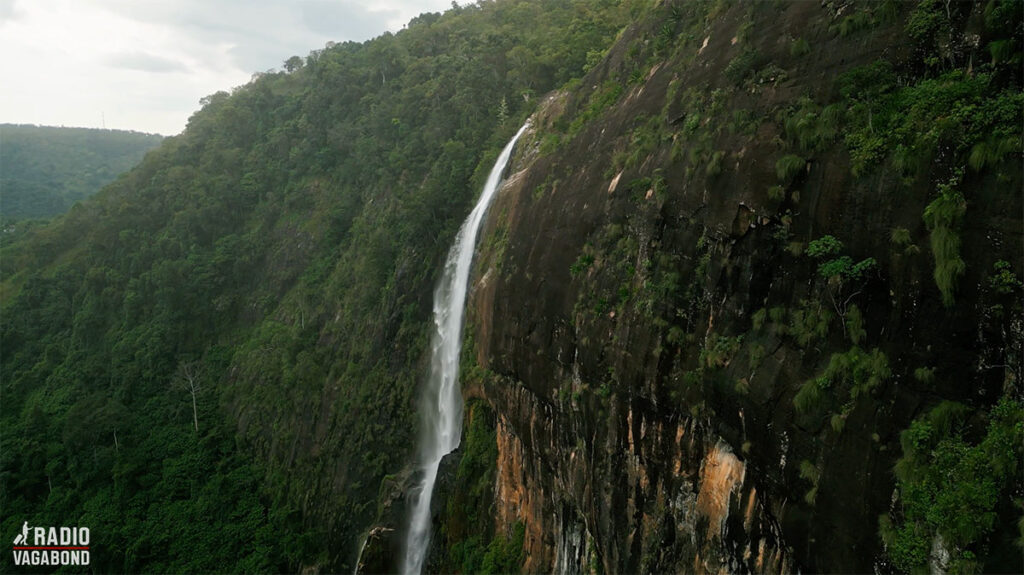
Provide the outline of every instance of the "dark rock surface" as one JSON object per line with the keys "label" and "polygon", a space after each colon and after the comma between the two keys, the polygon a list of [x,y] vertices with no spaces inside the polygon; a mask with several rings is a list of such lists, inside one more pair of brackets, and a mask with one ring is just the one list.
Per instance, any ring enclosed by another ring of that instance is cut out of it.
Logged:
{"label": "dark rock surface", "polygon": [[[895,176],[883,169],[862,178],[851,175],[850,159],[839,143],[816,153],[788,185],[784,199],[770,198],[783,136],[776,114],[804,95],[827,103],[841,74],[881,58],[900,59],[906,50],[892,25],[847,38],[829,30],[840,19],[832,3],[792,2],[749,7],[741,3],[712,16],[690,48],[654,66],[645,79],[627,86],[618,103],[549,153],[539,154],[540,138],[565,112],[586,106],[586,93],[553,95],[522,145],[507,186],[491,210],[488,234],[504,238],[503,251],[485,251],[472,296],[470,327],[479,364],[502,378],[467,393],[486,399],[497,413],[498,469],[495,518],[499,526],[525,522],[525,571],[532,572],[858,572],[885,570],[877,527],[892,501],[900,431],[937,398],[991,404],[1019,371],[1021,335],[987,320],[984,280],[996,259],[1021,261],[1021,181],[974,175],[964,181],[973,197],[963,234],[963,254],[969,265],[955,309],[946,309],[931,277],[932,262],[926,253],[906,258],[890,245],[890,230],[904,226],[920,246],[929,242],[921,217],[935,184],[925,176],[895,195]],[[808,343],[752,324],[757,311],[779,309],[790,315],[834,312],[853,301],[864,314],[864,349],[884,352],[893,375],[871,393],[850,401],[838,424],[823,413],[797,414],[792,400],[803,382],[821,373],[832,355],[851,348],[839,319]],[[880,271],[846,302],[832,302],[812,260],[794,249],[827,234],[840,238],[854,259],[875,257]],[[669,120],[697,113],[680,96],[688,88],[715,95],[728,115],[755,118],[747,129],[705,127],[686,137]],[[726,77],[728,67],[747,44],[784,77],[735,89]],[[595,90],[615,75],[644,31],[634,29],[615,45],[604,64],[588,74],[580,91]],[[944,381],[926,387],[909,375],[920,365],[938,366]],[[800,35],[814,46],[813,56],[801,59],[790,54],[790,39]],[[640,135],[648,121],[672,136],[646,145]],[[819,471],[813,481],[801,473],[803,461]],[[997,370],[980,366],[1013,363]]]}

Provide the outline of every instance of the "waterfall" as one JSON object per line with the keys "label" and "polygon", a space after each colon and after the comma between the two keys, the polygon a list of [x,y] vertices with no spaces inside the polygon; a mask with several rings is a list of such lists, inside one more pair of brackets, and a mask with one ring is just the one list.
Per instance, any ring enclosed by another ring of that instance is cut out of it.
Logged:
{"label": "waterfall", "polygon": [[403,569],[405,575],[419,575],[422,569],[430,539],[430,507],[439,465],[443,457],[458,447],[460,441],[463,405],[458,377],[462,341],[461,337],[468,281],[476,241],[483,218],[502,180],[502,176],[515,143],[529,124],[527,122],[516,134],[501,152],[487,179],[478,202],[461,227],[448,254],[443,275],[435,291],[433,308],[435,329],[431,343],[431,367],[422,409],[423,426],[419,454],[423,477],[414,497],[410,518]]}

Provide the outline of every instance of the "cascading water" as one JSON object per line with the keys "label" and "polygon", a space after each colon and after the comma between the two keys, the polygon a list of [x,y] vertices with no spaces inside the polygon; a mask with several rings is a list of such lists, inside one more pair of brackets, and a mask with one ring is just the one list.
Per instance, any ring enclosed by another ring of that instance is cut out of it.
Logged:
{"label": "cascading water", "polygon": [[422,569],[430,537],[430,507],[439,465],[443,457],[457,448],[460,442],[462,415],[462,398],[458,383],[464,309],[470,270],[480,225],[487,210],[502,180],[502,176],[515,143],[529,124],[523,126],[503,149],[489,175],[478,202],[461,227],[448,254],[443,275],[434,295],[434,317],[435,329],[431,344],[431,366],[423,407],[423,426],[420,449],[423,479],[417,490],[412,506],[403,569],[405,575],[419,575]]}

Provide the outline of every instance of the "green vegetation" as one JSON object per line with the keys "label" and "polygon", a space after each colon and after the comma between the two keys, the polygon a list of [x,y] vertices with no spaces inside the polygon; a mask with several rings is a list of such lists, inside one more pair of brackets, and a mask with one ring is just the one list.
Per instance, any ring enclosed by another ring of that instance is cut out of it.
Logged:
{"label": "green vegetation", "polygon": [[0,205],[0,222],[8,223],[27,218],[46,218],[66,212],[74,203],[90,196],[138,163],[147,151],[159,145],[162,139],[160,135],[111,130],[46,127],[23,125],[1,124],[0,129],[0,189],[3,193]]}
{"label": "green vegetation", "polygon": [[[879,348],[867,351],[855,345],[845,352],[833,354],[823,373],[818,377],[805,382],[794,397],[793,404],[799,413],[809,413],[822,407],[827,400],[833,412],[845,418],[849,414],[858,398],[865,395],[890,378],[891,372],[886,355]],[[833,424],[834,428],[839,427],[837,431],[841,430],[841,425]]]}
{"label": "green vegetation", "polygon": [[[93,555],[97,571],[351,571],[352,542],[383,514],[381,500],[410,460],[416,398],[430,332],[430,295],[447,249],[498,149],[549,90],[563,86],[529,151],[527,198],[482,241],[482,255],[536,283],[513,286],[508,272],[493,286],[545,299],[515,322],[492,321],[490,329],[521,343],[493,363],[525,377],[552,372],[541,404],[570,416],[582,433],[544,433],[556,457],[575,442],[601,509],[619,500],[618,456],[600,445],[628,437],[641,455],[672,441],[675,423],[694,441],[712,432],[741,447],[748,470],[783,490],[775,495],[817,506],[788,516],[800,529],[832,525],[848,540],[864,537],[863,518],[821,518],[845,492],[844,455],[856,448],[875,472],[893,460],[894,433],[909,423],[916,406],[956,393],[965,406],[948,403],[908,433],[895,477],[871,472],[872,485],[896,482],[899,500],[879,526],[896,569],[920,570],[938,534],[966,571],[1011,515],[1020,478],[1021,406],[991,409],[996,387],[1020,395],[1012,364],[1021,289],[1011,235],[995,229],[989,259],[970,263],[979,324],[960,313],[953,338],[927,332],[936,291],[920,290],[920,261],[904,261],[928,233],[940,288],[954,294],[968,254],[977,254],[978,205],[1018,183],[1020,99],[1018,20],[998,26],[991,15],[1017,3],[993,1],[952,27],[944,5],[922,2],[914,50],[940,51],[853,69],[834,86],[806,86],[807,78],[828,77],[801,38],[787,47],[784,28],[760,25],[780,13],[818,10],[781,2],[583,2],[501,0],[420,16],[399,34],[314,52],[231,92],[209,96],[183,135],[169,139],[135,170],[55,222],[25,227],[0,252],[0,397],[0,532],[77,517],[106,538]],[[523,565],[527,526],[493,523],[498,417],[484,401],[469,401],[459,462],[437,540],[444,572],[515,572]],[[587,553],[598,570],[612,558],[597,546],[622,545],[634,570],[673,573],[677,530],[658,457],[643,457],[651,487],[636,502],[641,524],[635,532],[598,518]],[[881,54],[903,54],[896,29],[870,30],[915,8],[829,2],[801,34],[844,51],[882,39]],[[463,353],[464,381],[472,391],[515,385],[473,365],[475,353]],[[738,28],[725,78],[703,83],[729,26]],[[560,476],[543,496],[575,508],[573,476]],[[839,220],[850,247],[881,250],[889,280],[869,252],[853,254],[824,227]],[[554,214],[566,224],[549,235],[546,217],[517,228],[516,214]],[[613,194],[594,183],[607,168],[623,178]],[[778,447],[793,457],[789,466],[760,465]],[[780,61],[775,65],[757,54],[766,32]],[[890,504],[887,491],[867,499],[872,516]],[[735,164],[739,173],[729,191],[714,181]],[[962,366],[937,355],[963,343]],[[797,76],[762,99],[759,85]],[[605,50],[628,19],[639,12],[617,47]],[[980,28],[976,51],[957,30]],[[709,30],[715,34],[711,53],[695,54]],[[505,249],[531,241],[550,237],[538,250]],[[893,199],[874,218],[872,201],[886,194]],[[758,491],[757,513],[778,508]],[[850,157],[854,182],[834,171]],[[808,543],[797,536],[792,557],[805,557]],[[751,204],[749,194],[768,194],[770,206]],[[476,351],[468,328],[463,349]],[[588,237],[560,238],[568,228]]]}
{"label": "green vegetation", "polygon": [[862,174],[871,165],[891,154],[895,165],[901,172],[912,173],[927,167],[940,147],[952,148],[953,167],[970,163],[975,170],[997,166],[1011,155],[1011,149],[1020,150],[1022,107],[1024,103],[1024,94],[1011,87],[1002,87],[994,75],[986,73],[969,75],[956,69],[934,78],[927,78],[909,86],[898,88],[891,66],[884,62],[847,73],[839,84],[849,104],[848,112],[853,128],[845,137],[852,154],[854,175]]}
{"label": "green vegetation", "polygon": [[910,231],[906,228],[902,227],[895,227],[890,232],[890,243],[896,252],[897,256],[912,256],[920,253],[920,248],[913,242]]}
{"label": "green vegetation", "polygon": [[913,375],[915,380],[924,384],[932,384],[935,379],[935,368],[919,367],[914,370]]}
{"label": "green vegetation", "polygon": [[1011,295],[1018,292],[1024,285],[1017,276],[1013,273],[1011,264],[1004,260],[999,260],[993,264],[993,273],[989,279],[989,287],[998,295]]}
{"label": "green vegetation", "polygon": [[760,330],[764,325],[768,315],[768,312],[766,308],[761,308],[751,316],[752,328],[755,330]]}
{"label": "green vegetation", "polygon": [[[592,237],[593,243],[585,246],[584,251],[570,267],[570,275],[575,279],[580,279],[584,281],[575,306],[577,315],[582,312],[591,316],[599,316],[614,311],[620,313],[640,303],[634,285],[638,272],[635,264],[638,242],[633,230],[626,226],[615,224],[608,224]],[[649,177],[632,181],[626,190],[631,194],[641,194],[653,183]]]}
{"label": "green vegetation", "polygon": [[794,57],[799,57],[807,55],[811,52],[811,47],[809,42],[803,38],[795,38],[790,45],[790,54]]}
{"label": "green vegetation", "polygon": [[523,523],[516,523],[511,534],[507,537],[500,534],[488,545],[479,573],[497,575],[518,572],[523,561],[523,549],[525,530]]}
{"label": "green vegetation", "polygon": [[909,245],[911,242],[911,238],[910,231],[907,229],[902,227],[892,228],[890,235],[890,242],[897,247],[903,247]]}
{"label": "green vegetation", "polygon": [[574,278],[581,276],[587,272],[593,265],[595,260],[593,255],[588,253],[583,253],[578,258],[570,267],[570,275]]}
{"label": "green vegetation", "polygon": [[701,350],[700,359],[701,364],[708,368],[717,368],[726,367],[741,347],[743,340],[743,335],[734,337],[718,336],[714,339],[712,344]]}
{"label": "green vegetation", "polygon": [[[839,134],[839,129],[844,118],[844,110],[840,104],[831,104],[823,108],[819,106],[809,98],[804,97],[782,115],[783,127],[787,140],[790,145],[803,153],[809,154],[823,149],[832,143]],[[798,169],[804,167],[791,158],[785,161],[794,165],[791,169]],[[784,174],[779,174],[779,180],[786,180]]]}
{"label": "green vegetation", "polygon": [[640,117],[635,120],[636,125],[631,134],[627,150],[617,155],[613,163],[615,172],[622,168],[634,168],[638,166],[651,154],[655,151],[665,138],[663,131],[665,121],[659,115],[649,117]]}
{"label": "green vegetation", "polygon": [[864,317],[858,306],[851,304],[846,311],[844,315],[844,322],[846,329],[846,334],[850,341],[855,345],[860,345],[867,335],[864,323]]}
{"label": "green vegetation", "polygon": [[981,171],[998,166],[1006,159],[1019,152],[1020,139],[1010,135],[1001,137],[990,137],[983,141],[976,143],[971,149],[967,162],[969,167],[975,171]]}
{"label": "green vegetation", "polygon": [[956,188],[960,178],[956,177],[948,182],[938,185],[938,196],[925,209],[924,220],[930,234],[932,252],[935,259],[934,279],[941,293],[944,304],[948,307],[954,306],[956,284],[965,271],[966,265],[960,256],[960,246],[961,242],[959,232],[967,207],[965,198]]}
{"label": "green vegetation", "polygon": [[738,86],[753,75],[756,70],[763,64],[763,60],[759,55],[756,50],[749,48],[745,49],[731,61],[724,70],[725,77],[732,83]]}
{"label": "green vegetation", "polygon": [[753,330],[759,331],[768,326],[768,332],[777,337],[790,336],[799,347],[806,349],[827,340],[832,323],[836,315],[818,300],[800,300],[799,306],[791,310],[781,306],[768,309],[763,308],[754,313],[751,318]]}
{"label": "green vegetation", "polygon": [[[603,51],[628,19],[630,4],[506,1],[465,6],[416,18],[402,31],[363,44],[343,43],[288,61],[284,71],[263,73],[245,86],[205,98],[182,135],[167,139],[135,169],[48,226],[35,226],[4,246],[0,261],[3,300],[0,434],[1,530],[15,532],[23,522],[59,525],[77,517],[105,538],[91,556],[99,571],[299,571],[314,563],[331,572],[351,571],[352,544],[375,517],[380,482],[408,463],[415,427],[413,407],[429,333],[430,295],[446,250],[500,148],[535,104],[532,94],[548,92],[580,74],[591,50]],[[495,569],[505,569],[514,554],[515,539],[489,555]],[[194,388],[175,374],[194,373]]]}
{"label": "green vegetation", "polygon": [[1010,61],[1020,61],[1022,8],[1020,0],[996,0],[985,4],[982,42],[986,42],[991,56],[989,62],[970,50],[957,24],[967,17],[962,4],[927,0],[915,4],[907,20],[906,33],[916,44],[925,72],[908,81],[897,81],[898,72],[887,62],[882,61],[847,72],[840,81],[840,90],[846,101],[850,129],[846,136],[854,176],[864,175],[870,167],[888,158],[898,173],[914,178],[928,170],[937,175],[937,195],[924,212],[935,263],[934,278],[947,308],[954,305],[957,283],[967,266],[960,256],[959,229],[969,202],[958,189],[966,166],[975,172],[991,170],[1004,179],[1015,170],[1008,160],[1021,157],[1024,95],[1019,86],[1019,75],[1010,72]]}
{"label": "green vegetation", "polygon": [[[818,276],[826,282],[825,289],[833,308],[842,321],[848,336],[856,346],[866,334],[860,310],[852,302],[853,298],[858,295],[871,274],[878,269],[877,261],[870,257],[856,262],[848,255],[840,255],[843,248],[842,242],[829,234],[809,243],[804,254],[819,261]],[[827,325],[823,330],[827,332]]]}
{"label": "green vegetation", "polygon": [[1002,500],[1019,486],[1022,479],[1021,461],[1024,457],[1024,408],[1019,401],[1004,398],[987,413],[987,424],[980,434],[969,418],[970,409],[961,404],[945,401],[914,421],[901,435],[903,457],[897,462],[896,471],[899,499],[894,516],[882,516],[879,521],[879,531],[893,564],[904,573],[926,571],[933,542],[939,536],[950,556],[950,571],[969,573],[981,571],[978,559],[996,524]]}
{"label": "green vegetation", "polygon": [[834,27],[839,36],[844,38],[851,35],[874,26],[875,22],[870,12],[862,10],[856,10],[851,14],[841,19],[838,24]]}
{"label": "green vegetation", "polygon": [[993,265],[993,270],[988,279],[988,298],[990,302],[986,311],[994,318],[1001,320],[1007,317],[1012,317],[1014,313],[1019,314],[1022,308],[1022,300],[1021,294],[1024,284],[1013,271],[1010,263],[1004,260],[998,260]]}
{"label": "green vegetation", "polygon": [[863,280],[869,272],[877,267],[877,262],[871,257],[856,263],[848,256],[841,256],[841,257],[823,262],[819,266],[818,272],[821,277],[826,279],[839,278],[844,281],[848,281]]}
{"label": "green vegetation", "polygon": [[820,379],[815,379],[804,382],[793,399],[793,404],[797,411],[801,413],[808,413],[818,408],[823,398],[823,390],[827,388],[827,383]]}
{"label": "green vegetation", "polygon": [[[508,573],[517,571],[521,560],[523,529],[522,523],[515,526],[511,538],[494,532],[492,512],[497,455],[497,446],[494,414],[484,402],[476,401],[467,405],[466,432],[452,495],[448,501],[442,536],[447,547],[446,570],[465,573]],[[494,377],[492,373],[484,377]]]}
{"label": "green vegetation", "polygon": [[789,324],[784,326],[785,332],[792,337],[800,347],[807,348],[816,343],[826,341],[834,315],[829,309],[815,301],[806,300],[800,302],[800,307],[789,312]]}
{"label": "green vegetation", "polygon": [[801,478],[809,482],[813,486],[805,494],[804,500],[809,505],[814,505],[817,497],[818,487],[820,480],[821,471],[818,467],[809,461],[805,460],[800,462],[799,470],[799,474]]}
{"label": "green vegetation", "polygon": [[720,174],[722,169],[722,162],[725,155],[725,151],[714,151],[707,162],[705,170],[707,175],[711,178]]}
{"label": "green vegetation", "polygon": [[591,95],[589,100],[585,109],[574,118],[569,127],[568,136],[571,137],[577,133],[588,123],[599,115],[618,100],[622,93],[623,87],[622,83],[614,80],[608,80],[595,92]]}
{"label": "green vegetation", "polygon": [[824,258],[838,255],[843,248],[843,243],[831,235],[827,235],[811,242],[806,251],[806,255],[813,258]]}
{"label": "green vegetation", "polygon": [[[790,258],[778,248],[786,245],[803,266],[800,276],[788,281],[767,272],[761,289],[745,292],[740,277],[759,258],[713,249],[704,288],[723,299],[694,324],[682,321],[695,251],[680,244],[674,229],[702,225],[706,216],[672,219],[671,211],[649,219],[655,232],[646,237],[643,220],[628,212],[616,223],[639,240],[640,249],[611,256],[613,243],[602,244],[594,267],[609,271],[617,261],[633,273],[616,281],[594,279],[579,288],[584,299],[603,289],[604,311],[611,311],[616,292],[606,286],[627,284],[661,335],[655,355],[673,368],[672,400],[704,418],[710,409],[757,411],[748,403],[793,374],[763,369],[753,377],[766,352],[790,369],[816,369],[794,396],[798,427],[815,435],[808,450],[846,449],[854,441],[870,440],[876,461],[892,457],[886,417],[906,417],[905,398],[947,393],[963,372],[935,359],[932,347],[908,353],[903,335],[893,332],[900,320],[915,313],[922,298],[932,307],[941,292],[917,290],[925,260],[910,258],[929,244],[936,259],[935,282],[948,302],[966,265],[992,266],[992,260],[965,262],[979,249],[976,234],[990,205],[975,212],[975,202],[1017,206],[1022,123],[1020,71],[999,62],[1019,57],[1020,17],[1006,14],[1007,6],[1019,12],[1022,2],[980,3],[973,12],[949,2],[851,4],[826,2],[823,9],[835,11],[831,31],[849,46],[898,35],[887,23],[913,22],[925,10],[942,25],[933,33],[914,35],[914,57],[872,63],[842,75],[837,85],[804,92],[828,99],[795,98],[776,108],[751,106],[747,98],[762,70],[772,65],[758,54],[759,45],[745,42],[751,31],[741,16],[746,5],[716,3],[737,30],[735,46],[722,62],[724,87],[701,93],[688,85],[684,67],[653,78],[644,89],[670,82],[663,112],[672,141],[671,158],[686,168],[671,172],[673,200],[688,194],[687,186],[731,168],[733,152],[746,163],[748,126],[766,117],[776,120],[776,179],[757,190],[771,201],[757,213],[775,228],[756,232],[774,240],[775,266]],[[1005,246],[997,223],[987,246],[1009,261],[974,274],[986,304],[1006,303],[1022,289],[1014,269],[1019,249]],[[852,232],[844,221],[844,244],[819,226],[849,214],[803,205],[791,211],[801,192],[812,201],[838,197],[873,236]],[[806,461],[801,466],[807,504],[827,496],[842,480]],[[1015,361],[1006,356],[1009,313],[995,327],[991,307],[982,310],[987,346],[1000,349],[986,367]],[[849,152],[851,185],[825,193],[817,176],[804,183],[802,175],[844,161]],[[781,58],[791,76],[809,65],[810,42],[793,38],[789,58]],[[640,172],[659,167],[661,144],[628,165]],[[972,398],[969,413],[984,413],[990,397],[964,383],[963,396]],[[742,332],[743,314],[732,313],[737,292],[749,296],[751,332]],[[610,110],[608,127],[633,105],[632,98]],[[716,208],[722,189],[711,186],[706,206]],[[631,318],[614,315],[617,331],[632,327]],[[1019,392],[1014,373],[1007,373],[1004,385]],[[988,14],[1001,10],[1007,23],[997,25]],[[925,62],[925,49],[940,53],[935,63]],[[925,218],[916,222],[905,215],[908,206]],[[643,72],[625,70],[623,77],[648,78]],[[818,42],[821,28],[814,32],[795,31]],[[998,497],[1004,509],[1013,495],[1004,491]],[[968,221],[968,205],[980,221]],[[933,539],[918,546],[928,553]],[[609,201],[609,213],[621,207]],[[781,359],[786,352],[800,359]]]}
{"label": "green vegetation", "polygon": [[776,173],[780,182],[789,183],[803,170],[806,165],[806,161],[802,158],[794,154],[788,154],[778,159],[776,165]]}

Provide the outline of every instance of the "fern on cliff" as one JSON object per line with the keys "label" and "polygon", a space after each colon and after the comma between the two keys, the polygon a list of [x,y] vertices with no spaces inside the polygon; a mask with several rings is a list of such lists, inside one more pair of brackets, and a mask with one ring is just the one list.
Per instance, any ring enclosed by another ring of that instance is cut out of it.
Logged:
{"label": "fern on cliff", "polygon": [[948,307],[954,306],[957,280],[965,273],[966,265],[960,255],[960,241],[959,230],[967,208],[965,198],[956,188],[958,177],[939,185],[938,195],[924,210],[924,221],[930,232],[931,249],[935,260],[934,279],[941,293],[944,304]]}

